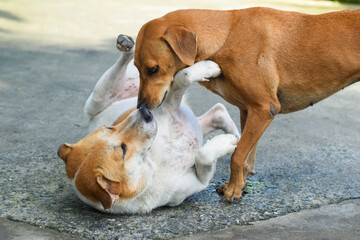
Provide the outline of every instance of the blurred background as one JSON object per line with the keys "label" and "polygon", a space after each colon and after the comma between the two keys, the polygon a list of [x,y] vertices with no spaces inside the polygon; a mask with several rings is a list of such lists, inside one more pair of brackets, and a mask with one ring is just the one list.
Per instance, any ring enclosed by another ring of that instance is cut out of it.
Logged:
{"label": "blurred background", "polygon": [[[0,0],[0,43],[3,41],[9,41],[19,45],[19,47],[40,47],[43,45],[67,45],[84,47],[103,48],[109,39],[115,39],[120,32],[135,37],[141,26],[146,22],[154,18],[160,17],[170,11],[189,8],[230,9],[243,8],[255,6],[264,6],[287,10],[298,11],[314,14],[337,10],[350,9],[358,7],[356,4],[347,4],[336,1],[296,0],[199,0],[184,0],[180,1],[170,0],[165,1],[161,0],[134,0],[130,1],[116,0],[80,0],[76,1],[68,0]],[[359,2],[359,0],[344,0],[344,2]],[[20,38],[22,42],[18,42]]]}

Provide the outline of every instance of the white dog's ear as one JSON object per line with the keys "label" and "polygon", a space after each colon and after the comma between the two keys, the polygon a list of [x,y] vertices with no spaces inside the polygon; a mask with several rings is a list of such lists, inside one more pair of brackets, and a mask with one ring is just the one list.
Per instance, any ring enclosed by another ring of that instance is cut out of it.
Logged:
{"label": "white dog's ear", "polygon": [[58,149],[58,156],[65,161],[66,164],[67,160],[68,155],[71,151],[73,147],[71,144],[65,143],[61,145],[60,146]]}
{"label": "white dog's ear", "polygon": [[196,33],[192,32],[181,26],[170,26],[172,27],[168,28],[164,34],[163,39],[168,42],[168,43],[179,58],[182,62],[189,66],[193,65],[194,64],[197,52],[197,48]]}
{"label": "white dog's ear", "polygon": [[98,176],[97,179],[97,183],[99,184],[102,189],[106,191],[108,195],[106,198],[102,199],[100,199],[100,201],[105,209],[106,209],[110,208],[115,201],[118,200],[120,192],[120,186],[119,188],[120,182],[118,181],[112,180],[107,178],[103,176]]}
{"label": "white dog's ear", "polygon": [[131,198],[135,192],[135,191],[131,190],[126,183],[127,182],[125,179],[119,180],[112,179],[108,177],[106,177],[103,171],[99,170],[98,169],[98,174],[96,178],[97,182],[102,189],[106,191],[107,195],[106,197],[102,197],[99,199],[105,209],[111,208],[112,204],[120,198],[123,199]]}

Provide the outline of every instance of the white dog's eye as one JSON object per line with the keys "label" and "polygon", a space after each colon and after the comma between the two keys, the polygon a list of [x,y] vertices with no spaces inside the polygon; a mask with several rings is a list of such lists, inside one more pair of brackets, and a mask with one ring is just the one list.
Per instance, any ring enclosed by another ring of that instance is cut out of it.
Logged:
{"label": "white dog's eye", "polygon": [[121,146],[121,147],[123,151],[123,159],[125,159],[125,155],[126,155],[127,148],[126,144],[122,143]]}

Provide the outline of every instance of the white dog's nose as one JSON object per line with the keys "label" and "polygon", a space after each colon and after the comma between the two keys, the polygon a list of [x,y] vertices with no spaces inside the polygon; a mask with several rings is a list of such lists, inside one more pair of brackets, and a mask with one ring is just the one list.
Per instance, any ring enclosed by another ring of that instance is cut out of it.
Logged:
{"label": "white dog's nose", "polygon": [[139,109],[140,112],[142,117],[145,121],[147,123],[151,122],[153,120],[153,116],[152,114],[147,107],[143,106],[142,105]]}

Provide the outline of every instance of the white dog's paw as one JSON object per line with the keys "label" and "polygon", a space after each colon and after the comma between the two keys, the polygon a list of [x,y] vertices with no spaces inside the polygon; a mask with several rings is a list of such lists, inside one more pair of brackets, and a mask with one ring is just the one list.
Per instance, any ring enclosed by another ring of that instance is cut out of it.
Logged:
{"label": "white dog's paw", "polygon": [[120,34],[117,39],[117,43],[116,45],[119,51],[120,50],[122,52],[134,52],[134,49],[135,43],[132,37],[126,35]]}
{"label": "white dog's paw", "polygon": [[238,140],[239,140],[238,136],[231,134],[222,134],[214,137],[211,141],[214,141],[214,149],[218,152],[218,156],[220,157],[225,155],[229,155],[232,154],[237,146]]}
{"label": "white dog's paw", "polygon": [[219,66],[219,65],[212,61],[208,60],[205,60],[198,62],[191,66],[182,70],[186,78],[189,82],[202,81],[209,81],[209,78],[217,77],[221,74],[221,70]]}
{"label": "white dog's paw", "polygon": [[216,160],[220,157],[231,154],[233,153],[237,145],[238,141],[238,137],[232,134],[222,134],[216,136],[211,139],[208,140],[200,149],[197,156],[196,160],[195,160],[197,164],[206,165],[211,165],[216,162]]}
{"label": "white dog's paw", "polygon": [[218,64],[210,60],[204,60],[194,64],[194,67],[198,68],[195,70],[198,71],[199,77],[200,79],[197,81],[208,81],[210,77],[211,78],[217,77],[221,74],[221,70]]}

